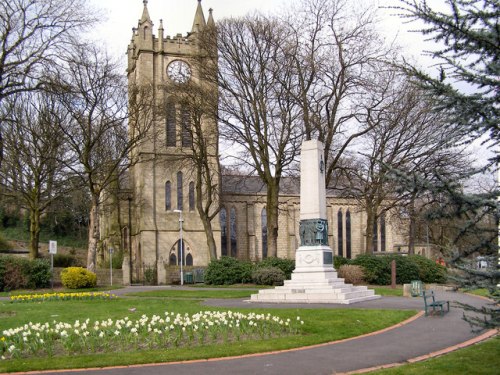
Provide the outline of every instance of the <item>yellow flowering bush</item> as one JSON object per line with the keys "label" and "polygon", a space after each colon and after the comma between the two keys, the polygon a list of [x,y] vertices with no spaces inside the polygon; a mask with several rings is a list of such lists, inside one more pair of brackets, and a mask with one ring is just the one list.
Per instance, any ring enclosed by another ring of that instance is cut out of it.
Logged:
{"label": "yellow flowering bush", "polygon": [[67,288],[71,289],[88,288],[95,287],[97,283],[97,278],[96,274],[85,269],[81,267],[69,267],[61,270],[61,280],[63,285]]}

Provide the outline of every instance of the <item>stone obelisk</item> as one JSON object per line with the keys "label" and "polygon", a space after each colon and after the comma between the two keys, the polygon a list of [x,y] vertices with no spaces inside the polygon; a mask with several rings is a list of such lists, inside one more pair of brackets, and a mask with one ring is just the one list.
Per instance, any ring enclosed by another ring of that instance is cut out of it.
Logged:
{"label": "stone obelisk", "polygon": [[271,289],[260,290],[259,293],[251,296],[251,302],[302,303],[339,303],[346,304],[379,298],[373,291],[368,289],[364,286],[354,286],[350,284],[345,284],[343,279],[338,278],[333,265],[333,253],[328,244],[328,226],[326,204],[324,149],[323,144],[315,139],[303,142],[301,152],[300,208],[300,224],[299,228],[300,240],[300,247],[296,250],[295,259],[296,267],[292,274],[291,280],[285,281],[284,285]]}

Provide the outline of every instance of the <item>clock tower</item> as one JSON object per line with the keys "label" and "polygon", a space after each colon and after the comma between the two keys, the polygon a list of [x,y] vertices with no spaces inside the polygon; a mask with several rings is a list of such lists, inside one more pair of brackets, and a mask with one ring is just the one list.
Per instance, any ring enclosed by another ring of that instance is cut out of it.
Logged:
{"label": "clock tower", "polygon": [[[153,24],[148,11],[148,1],[144,0],[142,15],[132,33],[132,38],[128,47],[128,76],[129,92],[133,93],[135,88],[148,87],[155,107],[149,136],[137,145],[131,154],[135,164],[130,168],[129,183],[131,192],[130,211],[130,270],[124,270],[124,284],[130,274],[129,284],[150,278],[158,284],[170,283],[173,279],[169,274],[177,267],[206,266],[210,260],[205,224],[200,215],[196,201],[204,199],[200,194],[202,182],[193,162],[193,155],[197,153],[196,137],[194,136],[192,107],[180,101],[174,89],[192,85],[207,86],[200,78],[197,62],[200,55],[199,36],[206,28],[215,26],[211,11],[206,22],[200,0],[198,0],[191,32],[165,37],[162,19],[157,30],[158,36],[153,34]],[[213,143],[206,157],[213,173],[219,174],[217,139],[217,124],[214,116],[199,116],[204,134],[211,134]],[[217,217],[212,222],[215,243],[220,243],[220,231]],[[180,225],[184,232],[181,240]],[[209,112],[216,113],[216,100],[215,109]]]}

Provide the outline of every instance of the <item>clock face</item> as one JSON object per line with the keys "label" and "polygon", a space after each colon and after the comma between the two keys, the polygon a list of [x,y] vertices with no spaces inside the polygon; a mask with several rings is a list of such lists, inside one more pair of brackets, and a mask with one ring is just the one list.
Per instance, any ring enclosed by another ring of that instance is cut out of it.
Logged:
{"label": "clock face", "polygon": [[189,66],[185,61],[179,60],[174,60],[168,65],[167,70],[167,74],[169,78],[173,81],[177,83],[186,83],[190,79],[191,75],[191,70]]}

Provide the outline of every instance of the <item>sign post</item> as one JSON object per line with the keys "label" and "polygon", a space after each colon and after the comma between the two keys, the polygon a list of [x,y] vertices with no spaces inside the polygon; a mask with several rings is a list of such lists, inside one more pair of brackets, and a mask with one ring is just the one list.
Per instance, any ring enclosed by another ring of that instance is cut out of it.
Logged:
{"label": "sign post", "polygon": [[52,277],[51,278],[51,287],[53,290],[54,278],[54,269],[53,271],[54,265],[53,258],[54,254],[57,254],[57,241],[50,240],[49,243],[49,251],[51,263],[51,273]]}

